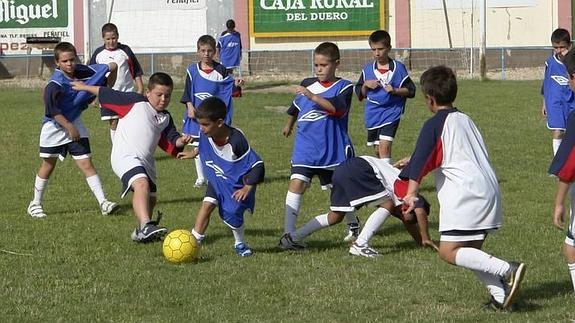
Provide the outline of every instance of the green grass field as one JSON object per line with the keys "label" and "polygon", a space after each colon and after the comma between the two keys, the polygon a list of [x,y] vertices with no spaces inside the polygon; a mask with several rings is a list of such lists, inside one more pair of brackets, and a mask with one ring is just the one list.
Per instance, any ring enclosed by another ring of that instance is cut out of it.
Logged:
{"label": "green grass field", "polygon": [[[37,153],[39,128],[43,107],[40,90],[0,89],[3,112],[0,161],[0,249],[0,292],[0,310],[2,321],[158,321],[259,322],[294,321],[303,322],[444,321],[463,322],[496,321],[568,322],[574,319],[575,297],[560,249],[565,235],[550,224],[556,182],[546,174],[552,156],[550,135],[540,114],[540,81],[462,81],[456,106],[471,116],[482,132],[501,185],[505,217],[504,227],[486,241],[485,249],[503,259],[524,261],[529,267],[513,313],[485,313],[480,307],[488,298],[487,292],[471,272],[445,264],[431,249],[418,249],[397,219],[390,218],[371,244],[383,255],[376,259],[361,259],[350,256],[342,239],[346,232],[345,224],[333,227],[308,237],[308,250],[302,253],[280,252],[276,247],[283,228],[284,201],[288,182],[292,138],[286,139],[280,134],[287,116],[279,106],[288,106],[294,95],[289,93],[247,93],[235,102],[235,125],[243,130],[266,164],[266,182],[259,187],[255,215],[246,215],[246,235],[256,254],[247,260],[237,257],[233,251],[233,237],[215,213],[198,264],[171,265],[163,259],[160,244],[138,245],[129,239],[135,224],[129,197],[121,201],[122,209],[119,215],[108,217],[100,215],[97,203],[71,159],[59,164],[50,181],[44,203],[47,219],[32,219],[25,213],[32,194],[34,177],[40,163]],[[164,212],[163,224],[170,229],[191,228],[204,191],[191,187],[195,177],[193,162],[175,160],[158,151],[158,209]],[[119,200],[120,184],[109,164],[110,143],[107,125],[100,121],[97,109],[90,109],[82,116],[90,132],[94,159],[109,199]],[[419,93],[410,101],[393,147],[395,160],[410,153],[421,125],[430,115]],[[316,182],[305,196],[298,225],[327,210],[330,196]],[[349,128],[358,154],[373,154],[365,145],[362,106],[354,99]],[[432,237],[437,240],[438,207],[431,176],[423,182],[422,192],[432,203],[430,226]],[[184,107],[178,103],[181,89],[176,89],[170,109],[178,124]],[[372,210],[361,209],[359,215],[364,221]],[[30,255],[13,255],[6,250]]]}

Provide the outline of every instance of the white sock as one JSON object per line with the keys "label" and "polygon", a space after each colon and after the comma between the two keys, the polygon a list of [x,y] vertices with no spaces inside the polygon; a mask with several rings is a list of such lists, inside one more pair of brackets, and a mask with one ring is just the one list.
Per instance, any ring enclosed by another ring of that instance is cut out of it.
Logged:
{"label": "white sock", "polygon": [[369,241],[375,234],[383,224],[387,218],[391,214],[388,210],[384,208],[377,208],[369,217],[366,221],[356,241],[356,245],[366,245]]}
{"label": "white sock", "polygon": [[552,142],[553,149],[553,153],[555,156],[557,152],[562,141],[562,139],[553,139]]}
{"label": "white sock", "polygon": [[324,228],[329,227],[328,214],[319,215],[309,221],[303,226],[291,234],[293,240],[302,240],[309,235],[314,232]]}
{"label": "white sock", "polygon": [[99,205],[101,205],[104,200],[105,202],[105,197],[101,183],[99,176],[97,174],[89,177],[86,177],[86,181],[88,184],[94,195],[98,201]]}
{"label": "white sock", "polygon": [[196,231],[195,232],[195,228],[194,230],[193,228],[191,232],[194,237],[195,237],[197,242],[201,244],[205,237],[205,235],[201,234]]}
{"label": "white sock", "polygon": [[391,158],[381,158],[383,161],[389,164],[391,164]]}
{"label": "white sock", "polygon": [[348,226],[359,226],[359,220],[356,215],[355,212],[346,212],[345,215],[346,222]]}
{"label": "white sock", "polygon": [[575,290],[575,263],[571,263],[573,264],[568,264],[568,266],[571,278],[573,284],[574,292]]}
{"label": "white sock", "polygon": [[463,247],[458,249],[455,258],[456,265],[464,268],[489,273],[498,276],[504,276],[509,271],[510,267],[507,262],[490,255],[479,249],[468,247]]}
{"label": "white sock", "polygon": [[495,275],[477,270],[472,270],[476,276],[483,284],[487,288],[489,292],[498,303],[503,303],[505,298],[505,290],[503,285],[499,276],[495,276]]}
{"label": "white sock", "polygon": [[288,191],[286,195],[285,205],[284,226],[284,233],[290,233],[295,231],[296,229],[297,215],[298,217],[303,195],[294,193]]}
{"label": "white sock", "polygon": [[232,229],[232,231],[235,241],[235,246],[239,245],[240,243],[244,243],[244,226],[242,225],[241,227],[234,229]]}
{"label": "white sock", "polygon": [[34,193],[33,200],[34,204],[36,204],[41,205],[43,200],[43,195],[48,183],[48,179],[43,179],[36,175],[34,189]]}
{"label": "white sock", "polygon": [[110,130],[110,136],[112,144],[113,144],[116,131],[117,130],[111,129]]}
{"label": "white sock", "polygon": [[205,179],[202,166],[202,162],[199,155],[194,159],[197,176],[197,180],[200,181],[205,181]]}

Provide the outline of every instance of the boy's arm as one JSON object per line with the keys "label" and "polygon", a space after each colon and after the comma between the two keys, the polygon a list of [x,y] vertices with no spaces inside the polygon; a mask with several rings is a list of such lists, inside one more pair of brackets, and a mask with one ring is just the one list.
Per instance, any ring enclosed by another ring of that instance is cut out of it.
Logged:
{"label": "boy's arm", "polygon": [[168,126],[162,131],[160,139],[158,143],[161,149],[165,151],[169,154],[178,159],[178,153],[182,152],[185,146],[192,141],[191,135],[182,135],[177,131],[170,114],[170,118]]}
{"label": "boy's arm", "polygon": [[297,94],[301,94],[307,97],[308,99],[317,104],[324,110],[331,114],[335,114],[336,113],[336,109],[329,100],[326,99],[309,91],[306,87],[299,85],[301,86],[297,86],[296,91]]}
{"label": "boy's arm", "polygon": [[554,226],[563,231],[563,227],[565,218],[565,211],[564,202],[570,186],[570,183],[560,180],[559,179],[557,186],[557,191],[555,199],[555,205],[553,217],[553,222]]}
{"label": "boy's arm", "polygon": [[403,82],[399,88],[394,88],[389,84],[388,83],[385,87],[386,92],[396,95],[408,98],[413,98],[415,95],[416,89],[415,85],[409,76]]}
{"label": "boy's arm", "polygon": [[137,93],[142,94],[143,96],[144,92],[144,85],[142,80],[142,76],[140,75],[141,76],[136,76],[134,80],[135,80],[136,89]]}
{"label": "boy's arm", "polygon": [[407,193],[403,198],[403,201],[406,208],[403,209],[403,213],[410,213],[413,209],[414,211],[415,203],[418,199],[417,196],[420,184],[419,182],[411,179],[410,178],[408,186]]}
{"label": "boy's arm", "polygon": [[255,164],[252,168],[243,178],[244,186],[233,193],[233,198],[238,201],[242,201],[246,199],[253,188],[264,180],[265,173],[265,169],[263,161],[259,161],[259,162]]}
{"label": "boy's arm", "polygon": [[67,120],[65,116],[61,114],[55,114],[57,115],[53,115],[53,119],[68,132],[68,135],[72,141],[77,141],[81,138],[79,132],[75,126],[68,120]]}
{"label": "boy's arm", "polygon": [[[292,133],[293,132],[293,128],[297,120],[298,113],[297,108],[296,108],[292,106],[288,111],[288,115],[289,115],[285,125],[282,131],[282,133],[285,137],[289,137]],[[292,113],[296,112],[295,113],[295,114]]]}
{"label": "boy's arm", "polygon": [[426,247],[430,247],[438,251],[439,249],[431,239],[429,234],[428,223],[428,215],[423,208],[416,208],[414,211],[416,215],[418,228],[419,228],[419,232],[421,237],[421,242],[422,246]]}

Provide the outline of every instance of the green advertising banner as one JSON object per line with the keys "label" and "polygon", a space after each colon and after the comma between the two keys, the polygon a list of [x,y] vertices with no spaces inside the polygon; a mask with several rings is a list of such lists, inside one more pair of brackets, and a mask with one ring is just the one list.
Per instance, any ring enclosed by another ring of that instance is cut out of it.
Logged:
{"label": "green advertising banner", "polygon": [[384,18],[385,0],[374,0],[249,0],[250,32],[253,37],[281,37],[304,36],[330,36],[369,35],[372,31],[384,28]]}
{"label": "green advertising banner", "polygon": [[68,27],[68,0],[0,0],[0,29],[11,28],[43,28]]}

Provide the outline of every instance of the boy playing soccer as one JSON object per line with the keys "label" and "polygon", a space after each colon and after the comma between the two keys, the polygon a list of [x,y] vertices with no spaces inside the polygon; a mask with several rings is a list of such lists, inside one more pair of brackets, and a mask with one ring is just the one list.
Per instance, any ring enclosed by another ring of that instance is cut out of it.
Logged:
{"label": "boy playing soccer", "polygon": [[[218,39],[217,46],[218,55],[221,62],[226,68],[229,74],[233,75],[234,69],[238,69],[240,78],[241,76],[241,69],[240,67],[241,63],[242,51],[241,36],[239,32],[235,30],[235,21],[231,19],[226,22],[226,30],[222,32]],[[234,86],[233,95],[235,97],[241,97],[241,86]]]}
{"label": "boy playing soccer", "polygon": [[138,221],[138,226],[131,235],[132,240],[144,243],[160,240],[168,230],[159,226],[159,218],[155,221],[150,220],[156,203],[156,171],[154,155],[157,145],[175,157],[182,148],[191,141],[191,137],[186,135],[182,136],[177,132],[170,114],[166,109],[169,105],[173,88],[173,82],[170,76],[164,73],[155,73],[150,77],[145,96],[134,92],[121,92],[106,87],[90,86],[77,81],[73,83],[74,89],[81,91],[87,91],[98,96],[101,106],[112,110],[120,117],[111,155],[111,162],[113,170],[123,183],[123,190],[122,197],[126,195],[129,190],[133,190],[132,204],[135,215]]}
{"label": "boy playing soccer", "polygon": [[[570,220],[563,246],[563,252],[567,262],[574,290],[575,292],[575,192],[571,186],[575,178],[575,165],[569,161],[572,157],[575,146],[575,113],[570,113],[567,120],[565,136],[550,166],[549,173],[558,177],[557,191],[555,201],[555,207],[553,217],[553,224],[562,231],[565,219],[565,211],[564,202],[568,193],[570,195],[571,203],[569,214],[570,214]],[[575,90],[575,50],[571,49],[565,57],[564,63],[569,76],[569,85],[571,89]]]}
{"label": "boy playing soccer", "polygon": [[[219,98],[226,104],[227,112],[224,121],[226,124],[231,125],[233,113],[232,96],[232,92],[234,84],[238,86],[243,85],[243,80],[240,79],[234,80],[233,76],[229,76],[226,67],[217,62],[213,59],[216,52],[216,41],[211,35],[203,35],[198,40],[197,44],[200,61],[188,67],[184,91],[180,102],[186,104],[186,111],[183,118],[184,120],[182,131],[185,134],[191,135],[195,140],[193,145],[197,145],[197,141],[200,135],[200,127],[195,116],[196,108],[200,105],[202,101],[208,97],[215,96]],[[195,161],[197,176],[194,186],[199,187],[206,184],[202,168],[201,156],[196,156]]]}
{"label": "boy playing soccer", "polygon": [[408,208],[405,212],[411,211],[418,200],[417,194],[422,178],[431,171],[435,169],[435,179],[440,207],[439,230],[441,234],[439,252],[440,258],[451,264],[472,270],[476,276],[489,290],[491,298],[487,306],[491,309],[508,309],[512,303],[525,273],[525,264],[501,260],[481,250],[484,241],[488,234],[498,229],[502,224],[501,199],[497,179],[488,159],[487,151],[480,133],[470,118],[452,106],[457,94],[457,83],[455,75],[449,67],[437,66],[429,69],[422,74],[420,82],[427,106],[434,115],[423,125],[414,151],[408,164],[401,172],[399,177],[409,181],[407,193],[403,199]]}
{"label": "boy playing soccer", "polygon": [[391,49],[391,37],[385,30],[377,30],[370,35],[369,44],[375,61],[365,64],[356,86],[356,93],[360,101],[366,98],[365,109],[365,125],[367,129],[367,146],[374,146],[376,156],[390,163],[391,159],[391,147],[405,107],[406,98],[414,98],[416,88],[407,71],[406,67],[400,62],[389,57],[389,53]]}
{"label": "boy playing soccer", "polygon": [[[119,34],[116,25],[111,23],[107,23],[102,26],[101,32],[104,44],[95,50],[90,60],[90,64],[106,64],[110,62],[114,62],[118,65],[117,76],[113,88],[115,90],[123,92],[136,92],[142,94],[144,93],[144,86],[142,80],[143,71],[136,57],[129,46],[118,42]],[[117,127],[118,117],[113,111],[104,108],[100,110],[101,114],[101,120],[108,120],[110,127],[110,135],[113,145],[114,135]]]}
{"label": "boy playing soccer", "polygon": [[263,181],[265,171],[264,164],[255,151],[251,149],[243,133],[239,130],[227,125],[224,121],[226,114],[226,104],[217,97],[211,97],[204,100],[195,111],[201,130],[198,147],[193,150],[179,153],[178,157],[182,159],[195,158],[199,152],[202,156],[204,172],[208,180],[208,185],[202,205],[198,213],[192,233],[199,243],[203,242],[213,209],[217,207],[221,218],[231,229],[235,240],[234,249],[237,255],[243,257],[251,256],[253,252],[245,242],[244,235],[244,211],[248,210],[253,213],[255,202],[256,185]]}
{"label": "boy playing soccer", "polygon": [[113,213],[119,208],[118,204],[107,200],[103,191],[100,179],[92,163],[90,145],[87,131],[80,117],[81,112],[86,109],[94,97],[88,94],[74,91],[71,87],[71,80],[80,80],[92,84],[105,84],[107,72],[115,73],[117,66],[114,62],[107,65],[95,65],[89,66],[76,64],[77,56],[76,49],[71,43],[61,42],[54,48],[54,55],[57,68],[44,90],[45,113],[40,134],[40,155],[42,162],[37,174],[34,187],[34,196],[28,207],[27,212],[30,216],[38,218],[46,216],[42,204],[44,194],[50,177],[55,168],[58,157],[63,160],[68,152],[84,175],[89,186],[99,203],[102,215],[107,215]]}
{"label": "boy playing soccer", "polygon": [[[314,50],[314,66],[316,77],[304,79],[297,88],[297,95],[287,112],[289,116],[286,124],[283,129],[283,135],[288,137],[291,133],[297,119],[298,125],[294,141],[291,163],[291,175],[285,204],[284,233],[294,232],[303,196],[313,177],[318,176],[323,190],[329,188],[334,167],[353,155],[353,149],[348,133],[348,115],[354,88],[350,81],[336,77],[335,73],[340,61],[340,54],[337,45],[325,41]],[[355,215],[351,213],[348,217],[348,224],[356,233],[359,228]],[[352,239],[352,235],[348,234],[347,240]]]}
{"label": "boy playing soccer", "polygon": [[299,229],[291,233],[286,233],[280,240],[280,248],[285,249],[298,250],[306,247],[302,240],[315,231],[329,227],[342,221],[346,213],[354,211],[363,206],[376,206],[376,210],[370,215],[356,240],[348,250],[351,255],[367,257],[378,257],[378,252],[369,246],[368,242],[383,224],[390,214],[401,219],[408,231],[419,245],[437,248],[429,237],[427,221],[430,206],[421,195],[417,205],[413,213],[402,214],[401,208],[402,202],[398,196],[399,191],[405,193],[406,184],[398,179],[399,170],[382,160],[371,156],[361,156],[349,159],[336,166],[332,179],[331,204],[329,213],[317,216]]}
{"label": "boy playing soccer", "polygon": [[572,47],[570,33],[566,29],[559,28],[554,31],[551,36],[551,41],[554,53],[549,57],[545,63],[545,71],[542,92],[544,99],[542,107],[542,113],[547,119],[547,127],[552,131],[552,139],[553,154],[555,155],[560,145],[565,131],[567,118],[573,108],[574,94],[568,85],[569,77],[562,61],[565,55]]}

